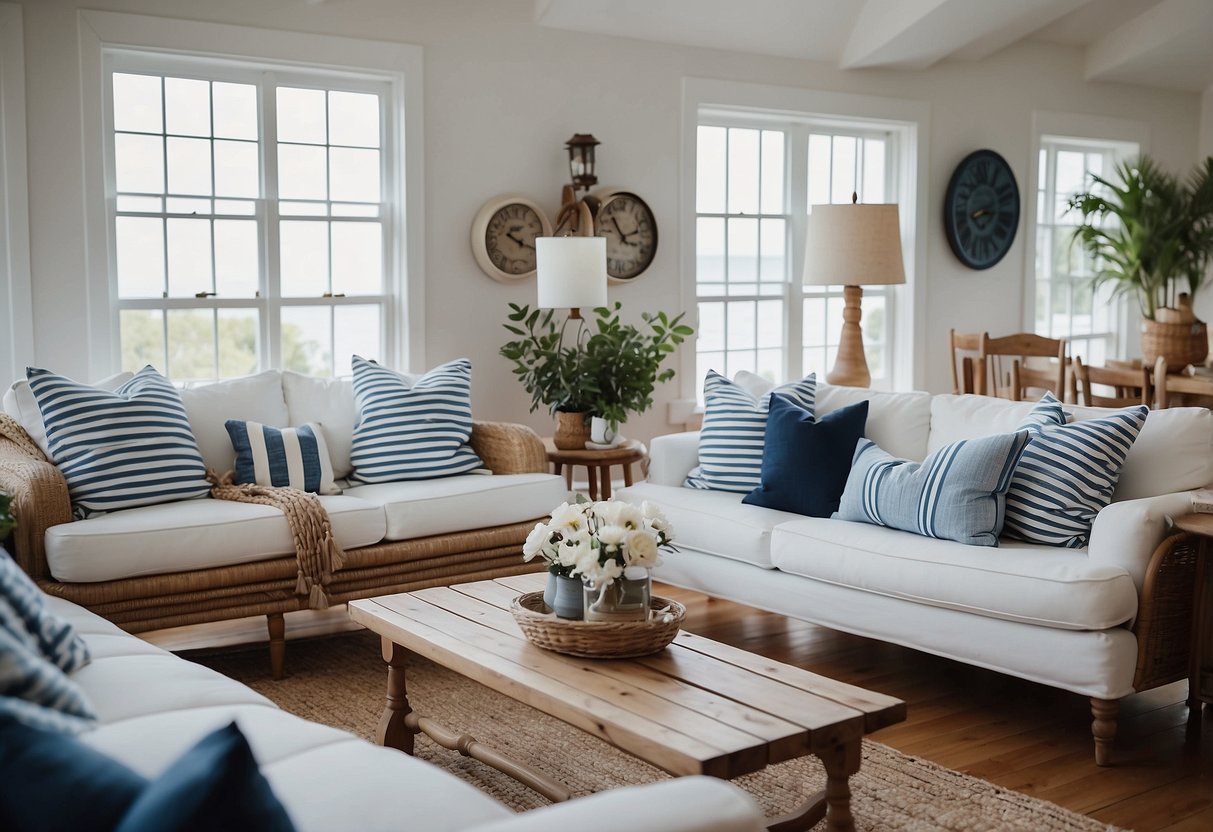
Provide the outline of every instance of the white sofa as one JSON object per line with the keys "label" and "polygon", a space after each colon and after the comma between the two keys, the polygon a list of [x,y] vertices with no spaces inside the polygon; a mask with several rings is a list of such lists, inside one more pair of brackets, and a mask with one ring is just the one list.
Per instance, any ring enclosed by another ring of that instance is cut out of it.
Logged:
{"label": "white sofa", "polygon": [[[673,524],[680,553],[669,555],[656,574],[659,579],[838,629],[922,650],[1092,697],[1097,762],[1108,762],[1118,699],[1136,691],[1185,677],[1186,669],[1178,659],[1161,665],[1145,654],[1143,627],[1167,616],[1155,603],[1150,623],[1137,619],[1145,586],[1186,579],[1181,570],[1161,568],[1167,555],[1168,517],[1190,511],[1190,490],[1213,483],[1213,414],[1202,407],[1152,411],[1125,462],[1112,503],[1098,514],[1087,549],[1063,549],[1003,539],[998,548],[970,546],[866,524],[798,515],[740,503],[744,494],[682,488],[684,477],[698,462],[698,432],[672,434],[652,440],[649,480],[618,492],[621,500],[659,502]],[[986,397],[877,392],[821,384],[817,396],[819,416],[866,398],[870,401],[866,435],[893,455],[918,460],[951,441],[1013,430],[1034,405]],[[1108,411],[1067,406],[1077,420]]]}
{"label": "white sofa", "polygon": [[361,832],[412,830],[419,832],[518,832],[525,830],[575,829],[586,832],[626,829],[678,832],[758,832],[764,825],[758,806],[731,783],[706,777],[686,777],[651,785],[620,789],[518,815],[452,774],[395,750],[375,746],[340,730],[307,721],[287,713],[256,692],[209,669],[160,650],[77,605],[48,596],[48,609],[72,622],[88,644],[94,660],[72,675],[99,714],[99,727],[80,736],[82,740],[150,778],[158,776],[177,757],[207,733],[235,719],[250,744],[266,778],[300,832],[357,829]]}

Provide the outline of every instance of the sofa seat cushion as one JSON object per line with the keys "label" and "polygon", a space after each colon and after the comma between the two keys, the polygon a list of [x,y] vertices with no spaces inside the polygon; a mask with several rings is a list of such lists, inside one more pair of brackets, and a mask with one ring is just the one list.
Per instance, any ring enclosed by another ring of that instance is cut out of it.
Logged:
{"label": "sofa seat cushion", "polygon": [[1121,567],[1092,563],[1084,550],[1072,550],[1007,540],[995,549],[923,537],[879,526],[828,519],[802,518],[779,525],[772,533],[771,558],[776,569],[846,587],[990,617],[1061,629],[1098,630],[1116,626],[1134,618],[1138,596],[1132,578]]}
{"label": "sofa seat cushion", "polygon": [[[639,506],[646,500],[656,503],[662,510],[672,526],[674,545],[744,562],[766,569],[772,568],[771,551],[771,532],[780,523],[802,517],[798,514],[742,503],[745,494],[715,490],[707,491],[642,482],[619,491],[615,497]],[[670,554],[667,558],[678,558],[680,554]]]}
{"label": "sofa seat cushion", "polygon": [[[239,564],[293,555],[295,551],[288,524],[281,510],[268,506],[204,498],[123,510],[49,528],[46,534],[47,561],[52,575],[59,581],[94,582]],[[385,534],[385,517],[380,505],[344,495],[319,497],[329,515],[337,543],[346,550],[380,542]]]}
{"label": "sofa seat cushion", "polygon": [[469,474],[426,480],[368,484],[346,489],[345,496],[383,507],[386,518],[386,541],[396,541],[505,525],[543,517],[569,498],[562,478],[551,474],[529,473],[505,475],[487,475]]}

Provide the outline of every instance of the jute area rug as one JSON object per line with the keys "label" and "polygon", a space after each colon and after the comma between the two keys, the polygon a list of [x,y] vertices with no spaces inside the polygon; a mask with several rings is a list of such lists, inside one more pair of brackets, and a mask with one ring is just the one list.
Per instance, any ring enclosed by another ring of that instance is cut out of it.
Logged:
{"label": "jute area rug", "polygon": [[[861,771],[851,778],[852,804],[858,830],[922,832],[988,832],[994,830],[1022,830],[1026,832],[1104,832],[1115,828],[1051,803],[1029,797],[865,740]],[[669,775],[577,729],[423,659],[412,658],[407,672],[408,696],[413,708],[454,730],[462,731],[557,778],[580,796],[607,789],[666,779]],[[196,655],[190,657],[250,686],[286,710],[310,720],[344,729],[372,741],[383,704],[386,676],[377,637],[365,632],[289,643],[287,651],[287,679],[272,681],[266,649]],[[788,811],[824,785],[824,773],[816,758],[809,757],[772,766],[733,781],[752,795],[770,816]],[[547,804],[545,799],[497,771],[418,736],[416,755],[452,772],[516,810],[523,811]]]}

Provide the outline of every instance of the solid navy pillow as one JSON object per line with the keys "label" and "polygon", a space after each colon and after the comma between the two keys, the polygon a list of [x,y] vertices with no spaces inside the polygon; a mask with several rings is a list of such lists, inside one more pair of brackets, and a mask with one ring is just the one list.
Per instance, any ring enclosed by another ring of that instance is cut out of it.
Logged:
{"label": "solid navy pillow", "polygon": [[832,412],[815,421],[812,413],[784,396],[776,394],[771,397],[761,468],[761,484],[742,499],[744,503],[816,517],[830,517],[838,508],[848,477],[856,444],[865,434],[869,403],[865,400]]}

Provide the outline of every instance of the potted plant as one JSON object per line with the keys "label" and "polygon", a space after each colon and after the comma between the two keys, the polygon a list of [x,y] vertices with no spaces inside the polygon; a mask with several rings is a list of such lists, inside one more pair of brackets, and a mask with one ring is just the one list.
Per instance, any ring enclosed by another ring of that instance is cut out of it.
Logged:
{"label": "potted plant", "polygon": [[[652,405],[652,394],[657,383],[667,381],[675,375],[674,369],[660,370],[660,365],[694,330],[682,323],[684,313],[671,318],[664,312],[642,314],[643,328],[620,322],[621,303],[616,302],[612,307],[597,307],[592,324],[579,317],[576,335],[565,337],[570,319],[557,325],[554,310],[543,311],[513,304],[505,328],[518,337],[502,346],[500,353],[514,363],[514,371],[531,396],[531,412],[544,404],[559,420],[564,413],[564,431],[559,424],[555,444],[564,449],[582,448],[587,438],[586,417],[599,416],[616,427],[631,413],[641,413]],[[568,436],[569,428],[581,428],[576,435]]]}
{"label": "potted plant", "polygon": [[1213,156],[1200,163],[1185,181],[1161,169],[1152,159],[1143,155],[1117,164],[1114,177],[1090,176],[1094,186],[1089,192],[1077,194],[1069,200],[1069,208],[1082,213],[1082,223],[1075,229],[1074,238],[1095,261],[1094,286],[1109,286],[1115,293],[1135,296],[1142,315],[1142,360],[1149,366],[1162,354],[1169,365],[1181,367],[1203,361],[1208,352],[1206,324],[1196,319],[1191,307],[1197,291],[1209,281],[1209,266],[1213,256]]}

